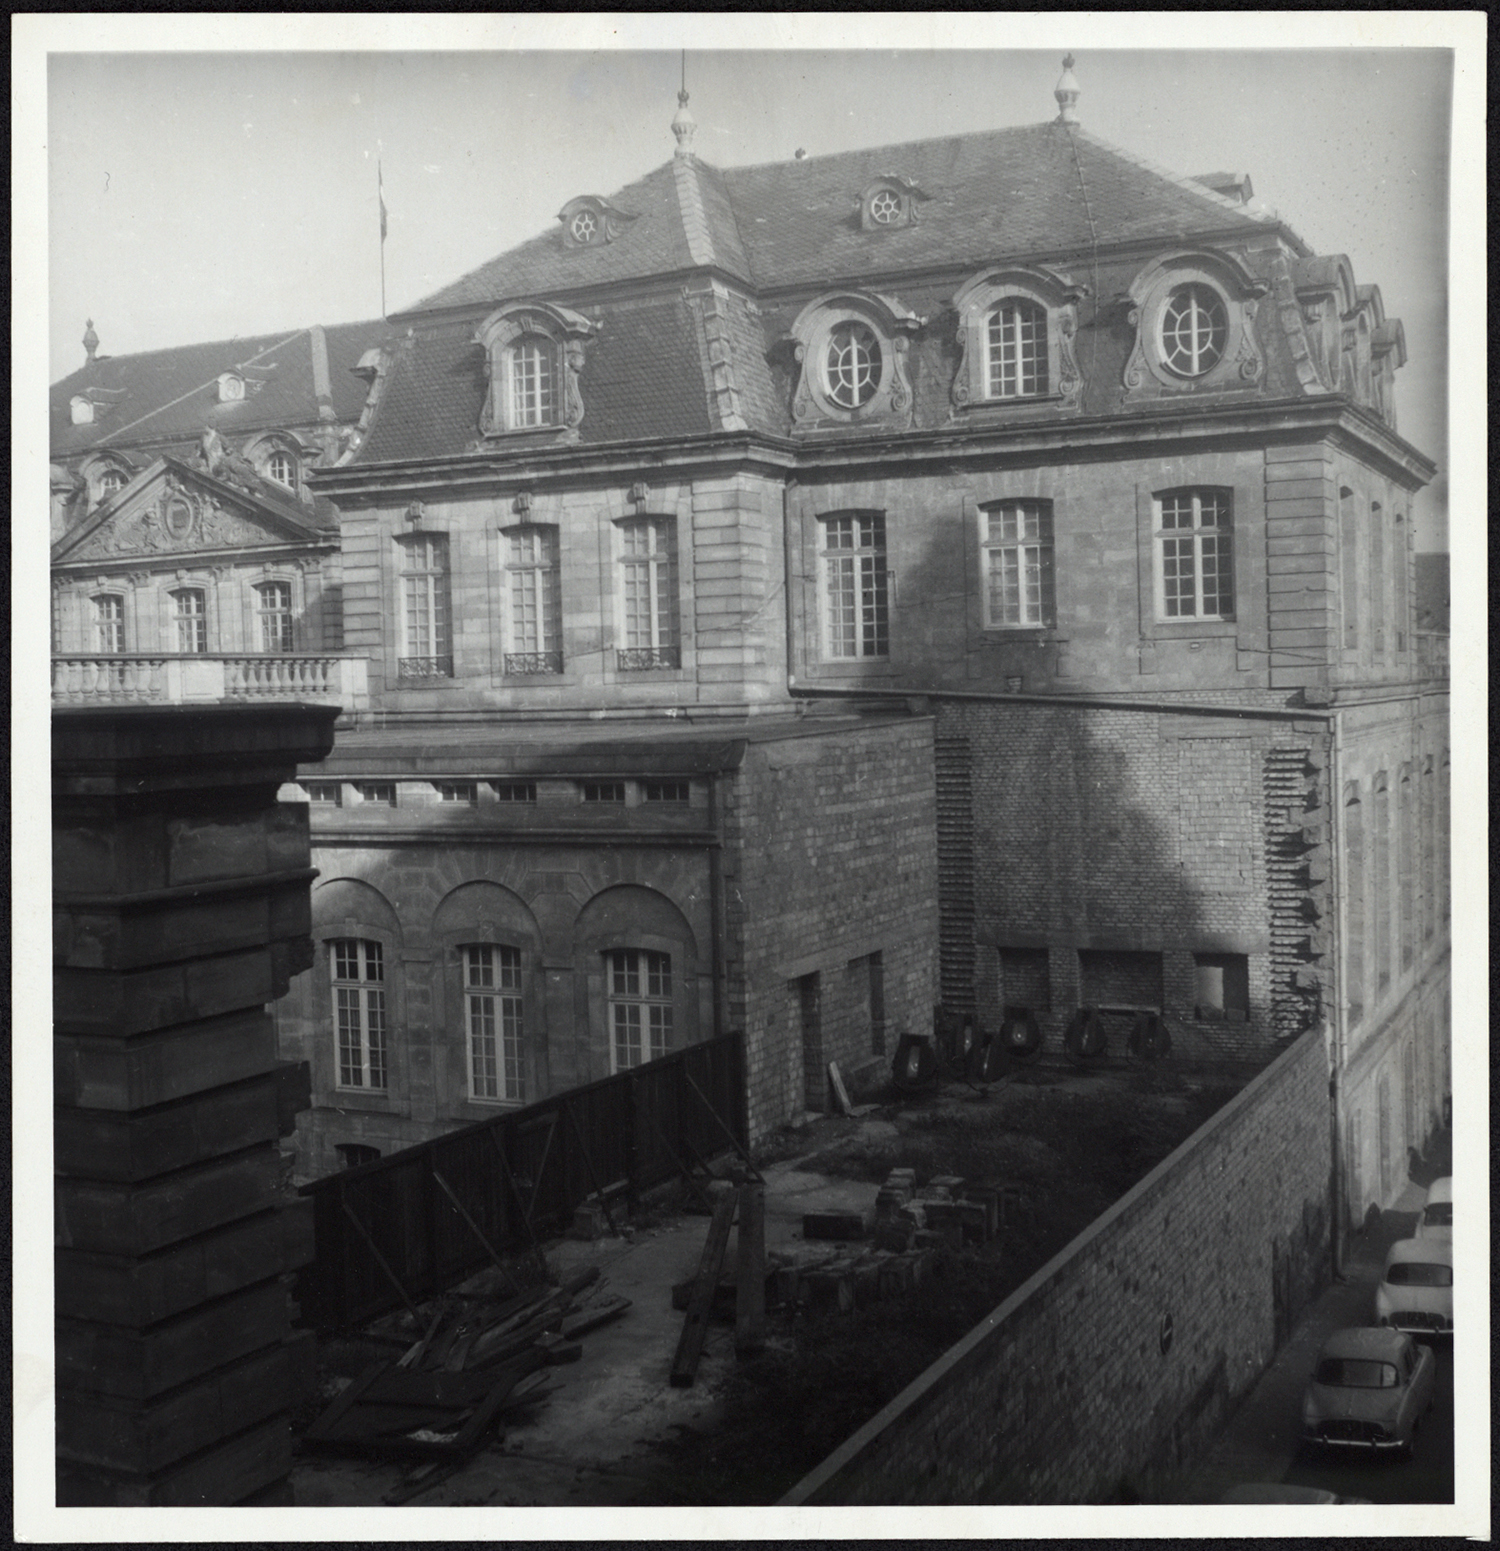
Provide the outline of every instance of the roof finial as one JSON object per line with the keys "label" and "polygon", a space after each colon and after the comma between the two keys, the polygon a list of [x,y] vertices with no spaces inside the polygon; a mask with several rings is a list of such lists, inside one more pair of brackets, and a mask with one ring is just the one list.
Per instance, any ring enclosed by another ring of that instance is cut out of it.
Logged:
{"label": "roof finial", "polygon": [[676,156],[685,158],[693,155],[692,141],[697,125],[688,108],[689,95],[685,86],[685,49],[682,53],[681,87],[677,95],[678,110],[671,123],[671,129],[677,141]]}
{"label": "roof finial", "polygon": [[95,360],[99,340],[94,328],[93,322],[90,317],[86,322],[86,332],[82,340],[87,356],[87,361],[91,363]]}
{"label": "roof finial", "polygon": [[1076,105],[1081,92],[1078,83],[1072,72],[1076,61],[1070,52],[1062,61],[1063,72],[1054,91],[1054,96],[1059,105],[1060,110],[1057,121],[1061,123],[1078,123]]}

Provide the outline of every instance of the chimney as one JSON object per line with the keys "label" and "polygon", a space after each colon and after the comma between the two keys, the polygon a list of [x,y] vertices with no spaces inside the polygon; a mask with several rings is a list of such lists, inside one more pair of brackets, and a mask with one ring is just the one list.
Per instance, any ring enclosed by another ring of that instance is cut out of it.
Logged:
{"label": "chimney", "polygon": [[82,342],[86,351],[87,364],[92,364],[96,358],[96,353],[99,341],[91,318],[86,321],[86,331],[83,337]]}
{"label": "chimney", "polygon": [[1063,73],[1058,82],[1053,94],[1059,106],[1058,123],[1073,124],[1078,122],[1076,106],[1080,93],[1078,83],[1072,72],[1075,62],[1074,56],[1067,54],[1062,61]]}

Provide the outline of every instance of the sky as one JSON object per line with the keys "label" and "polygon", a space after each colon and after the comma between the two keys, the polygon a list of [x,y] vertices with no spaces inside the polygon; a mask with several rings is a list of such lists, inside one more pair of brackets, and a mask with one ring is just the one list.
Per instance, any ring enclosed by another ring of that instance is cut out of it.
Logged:
{"label": "sky", "polygon": [[[1447,499],[1447,218],[1451,54],[1442,49],[1151,50],[1084,47],[1095,27],[1057,23],[1054,47],[727,49],[693,45],[688,18],[679,50],[627,48],[325,51],[55,52],[48,62],[49,375],[53,381],[82,364],[84,323],[91,317],[106,355],[382,315],[377,163],[388,212],[384,289],[387,312],[397,312],[554,222],[560,204],[577,193],[609,194],[672,157],[671,119],[684,69],[702,158],[729,167],[1051,119],[1063,46],[1074,47],[1083,127],[1176,173],[1249,172],[1256,194],[1318,251],[1348,253],[1358,282],[1379,284],[1388,315],[1403,319],[1409,358],[1396,387],[1402,433],[1445,469],[1416,505],[1422,547],[1442,547]],[[447,34],[415,23],[413,41],[443,43]]]}

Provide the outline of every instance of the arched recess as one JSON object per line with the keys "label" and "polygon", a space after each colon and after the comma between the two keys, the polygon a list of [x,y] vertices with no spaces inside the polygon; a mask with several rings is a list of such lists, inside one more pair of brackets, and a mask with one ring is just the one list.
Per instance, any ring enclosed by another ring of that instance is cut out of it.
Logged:
{"label": "arched recess", "polygon": [[701,974],[696,936],[683,913],[664,895],[640,885],[617,885],[597,894],[580,910],[575,931],[580,1020],[587,1029],[588,1064],[594,1075],[618,1071],[697,1041],[711,1031],[712,1013],[708,1000],[710,977]]}
{"label": "arched recess", "polygon": [[381,891],[365,881],[349,877],[338,877],[318,881],[313,888],[311,902],[314,935],[319,938],[349,934],[357,928],[365,928],[389,937],[393,946],[400,946],[403,939],[401,924],[395,909]]}

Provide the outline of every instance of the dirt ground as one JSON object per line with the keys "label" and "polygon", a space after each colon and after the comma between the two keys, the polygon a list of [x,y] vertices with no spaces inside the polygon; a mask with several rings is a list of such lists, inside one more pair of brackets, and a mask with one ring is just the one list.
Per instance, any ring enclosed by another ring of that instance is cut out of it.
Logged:
{"label": "dirt ground", "polygon": [[[1007,1186],[1001,1231],[986,1245],[935,1251],[927,1280],[905,1293],[847,1311],[771,1310],[765,1351],[737,1362],[730,1316],[711,1331],[695,1385],[672,1389],[666,1378],[684,1316],[671,1308],[670,1288],[696,1271],[707,1218],[669,1210],[638,1220],[626,1237],[548,1244],[554,1276],[598,1264],[607,1290],[633,1299],[626,1317],[584,1338],[584,1362],[556,1371],[563,1386],[528,1423],[509,1425],[461,1470],[413,1500],[418,1505],[660,1506],[772,1504],[1189,1135],[1241,1087],[1249,1074],[1195,1075],[1164,1068],[1077,1069],[1037,1065],[984,1089],[959,1082],[891,1102],[860,1118],[822,1117],[777,1133],[756,1156],[767,1181],[767,1251],[806,1261],[848,1247],[801,1242],[801,1215],[808,1210],[867,1210],[892,1167],[914,1167],[919,1184],[941,1174]],[[397,1464],[305,1456],[293,1480],[299,1504],[376,1504],[411,1475]],[[374,1355],[393,1356],[390,1347],[325,1341],[320,1348],[320,1406]]]}

